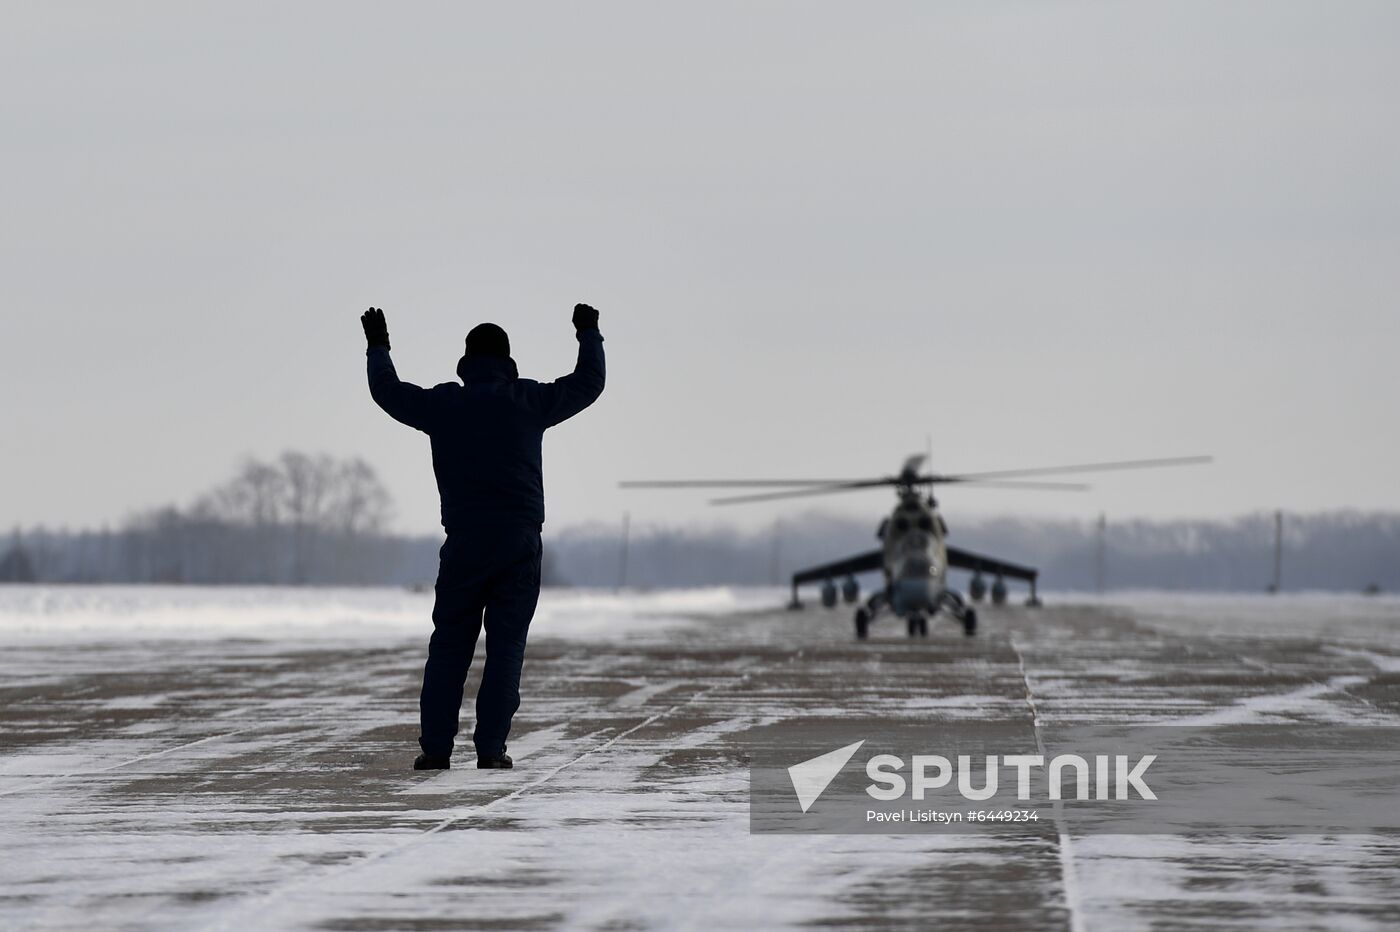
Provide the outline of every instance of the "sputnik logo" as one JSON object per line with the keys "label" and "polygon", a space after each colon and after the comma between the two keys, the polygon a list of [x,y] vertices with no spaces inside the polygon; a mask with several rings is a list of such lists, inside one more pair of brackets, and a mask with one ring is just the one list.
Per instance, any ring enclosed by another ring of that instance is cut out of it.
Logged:
{"label": "sputnik logo", "polygon": [[863,739],[857,742],[799,763],[788,768],[791,781],[803,813],[806,813],[864,743]]}

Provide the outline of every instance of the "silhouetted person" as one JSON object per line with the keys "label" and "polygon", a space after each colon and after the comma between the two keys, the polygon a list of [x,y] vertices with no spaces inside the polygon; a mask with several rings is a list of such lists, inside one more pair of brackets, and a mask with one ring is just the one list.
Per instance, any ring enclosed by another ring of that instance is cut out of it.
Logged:
{"label": "silhouetted person", "polygon": [[504,329],[486,322],[470,330],[456,371],[463,384],[445,383],[427,389],[399,380],[391,360],[384,311],[372,308],[361,317],[367,341],[368,384],[374,401],[396,420],[429,434],[446,538],[441,548],[431,637],[420,701],[422,750],[414,769],[447,769],[457,729],[464,685],[482,627],[486,632],[486,661],[476,703],[476,725],[472,738],[479,768],[511,768],[505,744],[519,701],[519,683],[529,625],[540,593],[541,526],[544,519],[541,449],[543,432],[588,407],[602,392],[605,379],[604,354],[596,309],[580,303],[572,315],[580,350],[574,372],[548,384],[519,378]]}

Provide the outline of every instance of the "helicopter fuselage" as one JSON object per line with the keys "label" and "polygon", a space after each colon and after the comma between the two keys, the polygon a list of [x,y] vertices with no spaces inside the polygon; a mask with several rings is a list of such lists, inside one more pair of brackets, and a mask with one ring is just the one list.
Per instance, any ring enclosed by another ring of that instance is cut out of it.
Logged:
{"label": "helicopter fuselage", "polygon": [[947,554],[944,540],[947,528],[932,498],[923,498],[912,490],[902,491],[899,503],[889,517],[881,524],[878,535],[883,545],[886,598],[892,611],[900,617],[935,614],[943,607],[947,597]]}

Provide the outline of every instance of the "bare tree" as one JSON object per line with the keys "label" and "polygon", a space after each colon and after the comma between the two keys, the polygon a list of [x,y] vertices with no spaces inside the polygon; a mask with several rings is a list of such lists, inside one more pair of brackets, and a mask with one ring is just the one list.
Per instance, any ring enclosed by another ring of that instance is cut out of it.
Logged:
{"label": "bare tree", "polygon": [[363,533],[379,533],[385,528],[391,515],[391,496],[369,464],[359,457],[341,462],[336,472],[334,486],[335,494],[329,516],[333,527],[350,536]]}
{"label": "bare tree", "polygon": [[374,564],[382,559],[381,547],[375,546],[388,522],[391,509],[391,497],[369,464],[359,457],[340,462],[335,470],[331,499],[326,510],[326,529],[335,541],[335,575],[342,580],[355,580],[374,573]]}
{"label": "bare tree", "polygon": [[282,480],[283,508],[291,524],[292,542],[292,581],[301,584],[308,581],[318,548],[318,542],[326,525],[326,507],[332,495],[340,471],[332,458],[325,454],[311,455],[294,451],[285,451],[278,460]]}

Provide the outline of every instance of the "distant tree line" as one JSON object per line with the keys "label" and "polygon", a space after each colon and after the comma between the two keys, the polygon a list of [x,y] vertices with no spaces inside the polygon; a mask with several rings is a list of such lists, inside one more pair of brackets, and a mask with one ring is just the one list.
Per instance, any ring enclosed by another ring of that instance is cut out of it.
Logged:
{"label": "distant tree line", "polygon": [[[1042,589],[1086,591],[1133,588],[1261,592],[1274,580],[1275,524],[1273,513],[1257,513],[1230,519],[1106,522],[1101,532],[1097,520],[1022,518],[961,519],[953,523],[950,544],[1039,568]],[[622,529],[597,524],[564,529],[547,539],[556,577],[573,584],[650,587],[716,584],[783,584],[795,570],[877,547],[872,521],[811,513],[784,519],[763,531],[745,532],[723,527],[704,529],[657,526],[631,531],[624,553]],[[1284,515],[1281,558],[1282,589],[1362,590],[1400,591],[1400,514],[1337,511]],[[966,576],[954,572],[955,584],[963,585]]]}
{"label": "distant tree line", "polygon": [[115,529],[69,531],[40,528],[14,532],[8,551],[0,559],[0,581],[276,584],[350,583],[379,578],[381,565],[401,559],[402,541],[384,533],[391,511],[391,496],[366,461],[290,451],[271,461],[248,459],[231,479],[200,496],[186,508],[168,505],[133,514]]}
{"label": "distant tree line", "polygon": [[[134,514],[115,530],[16,530],[8,546],[0,545],[0,581],[154,583],[432,585],[441,535],[402,536],[388,533],[391,497],[371,468],[361,460],[289,452],[272,461],[249,460],[227,481],[183,508],[167,506]],[[1016,518],[961,519],[955,522],[949,543],[1040,568],[1042,589],[1092,591],[1099,587],[1258,592],[1273,580],[1275,529],[1273,513],[1258,513],[1231,519],[1190,521],[1106,521]],[[808,512],[754,532],[731,527],[635,526],[625,538],[621,526],[591,524],[545,530],[545,585],[650,588],[685,586],[784,584],[795,570],[877,547],[872,521]],[[1400,514],[1337,511],[1284,516],[1281,560],[1283,589],[1400,591]]]}

